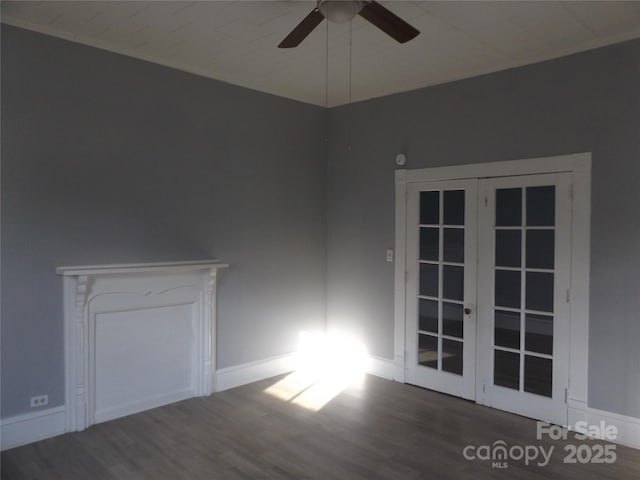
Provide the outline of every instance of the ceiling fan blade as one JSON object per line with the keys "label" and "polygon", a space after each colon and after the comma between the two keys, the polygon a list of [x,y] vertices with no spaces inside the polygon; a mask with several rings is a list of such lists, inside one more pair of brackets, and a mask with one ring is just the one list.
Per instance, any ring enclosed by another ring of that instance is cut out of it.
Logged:
{"label": "ceiling fan blade", "polygon": [[282,42],[278,46],[278,48],[290,48],[298,46],[324,19],[324,17],[317,7],[311,13],[304,18]]}
{"label": "ceiling fan blade", "polygon": [[380,4],[374,1],[370,1],[365,4],[359,14],[361,16],[399,42],[404,43],[416,37],[420,32],[412,26],[400,18]]}

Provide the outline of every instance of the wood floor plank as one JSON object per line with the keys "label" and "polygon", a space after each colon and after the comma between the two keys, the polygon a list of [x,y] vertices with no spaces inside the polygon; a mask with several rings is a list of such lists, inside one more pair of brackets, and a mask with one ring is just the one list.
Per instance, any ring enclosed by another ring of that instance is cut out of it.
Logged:
{"label": "wood floor plank", "polygon": [[[511,477],[525,480],[556,479],[599,479],[640,480],[640,450],[615,445],[617,461],[612,464],[567,464],[563,462],[567,444],[594,446],[602,441],[579,442],[570,435],[567,441],[537,440],[535,421],[434,392],[369,376],[360,384],[350,386],[316,412],[264,392],[283,376],[215,394],[207,398],[195,398],[93,426],[85,431],[67,434],[3,452],[0,466],[2,480],[70,480],[283,479],[363,480],[382,479],[491,479]],[[492,445],[501,439],[508,445],[554,447],[548,466],[526,465],[524,460],[509,460],[507,469],[493,468],[490,461],[466,460],[463,455],[464,446]]]}

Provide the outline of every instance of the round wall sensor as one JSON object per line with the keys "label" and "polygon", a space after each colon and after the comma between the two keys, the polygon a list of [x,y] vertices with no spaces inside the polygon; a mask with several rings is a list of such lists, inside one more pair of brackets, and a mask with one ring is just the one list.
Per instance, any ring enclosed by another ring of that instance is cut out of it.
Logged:
{"label": "round wall sensor", "polygon": [[403,166],[406,162],[406,155],[402,153],[400,153],[396,156],[395,161],[398,166]]}

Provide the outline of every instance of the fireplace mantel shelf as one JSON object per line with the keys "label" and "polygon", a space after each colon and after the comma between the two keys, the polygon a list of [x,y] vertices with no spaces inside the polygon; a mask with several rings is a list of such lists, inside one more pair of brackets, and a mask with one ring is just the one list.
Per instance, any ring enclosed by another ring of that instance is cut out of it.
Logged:
{"label": "fireplace mantel shelf", "polygon": [[222,263],[215,259],[208,259],[206,260],[180,261],[145,263],[111,264],[97,265],[75,266],[61,266],[56,268],[56,273],[65,276],[79,276],[102,275],[129,273],[161,272],[166,271],[183,272],[214,268],[224,268],[230,265]]}

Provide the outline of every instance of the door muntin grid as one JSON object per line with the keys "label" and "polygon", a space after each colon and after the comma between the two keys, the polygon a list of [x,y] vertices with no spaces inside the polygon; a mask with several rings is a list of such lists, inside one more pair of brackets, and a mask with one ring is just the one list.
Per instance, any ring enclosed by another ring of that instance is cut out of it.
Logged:
{"label": "door muntin grid", "polygon": [[555,186],[539,186],[496,189],[494,237],[495,243],[493,319],[493,381],[494,385],[552,398],[553,384],[554,298],[555,262],[554,242],[555,238]]}
{"label": "door muntin grid", "polygon": [[429,368],[462,376],[464,361],[463,355],[464,339],[464,281],[465,269],[464,265],[465,235],[465,189],[420,191],[419,222],[419,242],[418,267],[419,275],[417,300],[418,304],[417,340],[418,348],[418,364]]}

